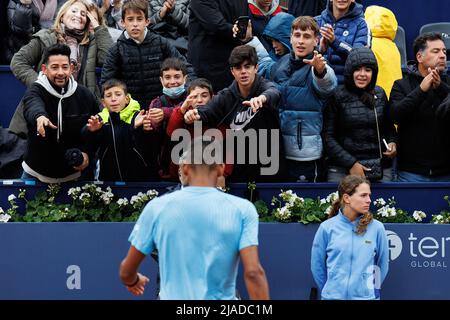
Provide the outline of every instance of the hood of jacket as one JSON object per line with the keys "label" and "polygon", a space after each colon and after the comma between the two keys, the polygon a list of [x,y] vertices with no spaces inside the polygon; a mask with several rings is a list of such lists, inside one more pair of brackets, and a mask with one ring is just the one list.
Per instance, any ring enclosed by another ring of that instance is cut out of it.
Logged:
{"label": "hood of jacket", "polygon": [[[119,114],[120,120],[124,121],[126,123],[131,124],[132,118],[135,113],[140,111],[140,105],[137,101],[132,99],[130,95],[128,95],[130,99],[130,101],[128,105],[123,109],[119,112]],[[99,115],[104,123],[108,122],[110,118],[110,114],[109,110],[105,107],[99,114]]]}
{"label": "hood of jacket", "polygon": [[380,6],[373,5],[366,8],[365,14],[365,19],[371,31],[373,37],[382,38],[387,38],[394,41],[398,27],[398,23],[394,14],[391,10]]}
{"label": "hood of jacket", "polygon": [[[353,19],[359,17],[363,17],[363,7],[361,4],[353,2],[350,6],[349,9],[339,20],[346,19]],[[333,6],[331,1],[328,1],[328,3],[327,7],[321,14],[321,15],[325,20],[326,21],[335,21],[333,14],[332,6]]]}
{"label": "hood of jacket", "polygon": [[352,49],[346,61],[344,71],[344,78],[345,86],[351,91],[360,91],[355,85],[353,77],[353,74],[355,70],[362,66],[366,66],[373,70],[371,81],[365,90],[366,91],[372,91],[375,87],[378,71],[378,66],[376,58],[373,52],[370,48],[362,47],[360,48]]}
{"label": "hood of jacket", "polygon": [[258,16],[269,16],[271,15],[278,9],[279,5],[279,0],[273,0],[271,6],[271,7],[268,12],[264,12],[258,5],[255,0],[248,0],[249,8],[252,14]]}
{"label": "hood of jacket", "polygon": [[[255,79],[252,85],[249,95],[249,97],[253,97],[256,96],[255,93],[258,89],[260,85],[261,80],[261,76],[258,74],[256,74]],[[230,87],[230,89],[232,93],[235,97],[239,99],[244,100],[247,98],[242,96],[239,90],[238,84],[236,80],[234,80]]]}
{"label": "hood of jacket", "polygon": [[271,38],[276,40],[283,44],[291,53],[292,47],[290,41],[291,31],[291,27],[292,23],[295,18],[293,15],[286,13],[282,12],[272,17],[266,26],[263,32],[263,36]]}

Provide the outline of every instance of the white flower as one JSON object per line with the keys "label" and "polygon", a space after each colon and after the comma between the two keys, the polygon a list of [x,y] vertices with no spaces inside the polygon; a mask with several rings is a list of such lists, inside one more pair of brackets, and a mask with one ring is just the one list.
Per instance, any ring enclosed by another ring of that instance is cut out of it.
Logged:
{"label": "white flower", "polygon": [[426,215],[423,211],[415,210],[413,213],[413,217],[416,221],[421,222],[423,218],[427,217],[426,216]]}
{"label": "white flower", "polygon": [[72,198],[77,197],[77,195],[81,192],[81,188],[79,187],[75,187],[77,188],[70,188],[68,191],[68,195],[74,197]]}
{"label": "white flower", "polygon": [[11,201],[17,198],[16,197],[14,194],[10,194],[8,197],[8,201]]}
{"label": "white flower", "polygon": [[130,204],[133,205],[135,203],[140,201],[140,197],[139,197],[135,195],[131,197]]}
{"label": "white flower", "polygon": [[296,199],[300,199],[300,203],[301,202],[301,198],[292,197],[288,199],[287,206],[290,207],[294,207],[295,205],[295,203]]}
{"label": "white flower", "polygon": [[0,207],[0,213],[4,213],[3,209]]}
{"label": "white flower", "polygon": [[397,213],[395,207],[388,207],[387,209],[388,217],[392,217],[396,216]]}
{"label": "white flower", "polygon": [[100,198],[106,205],[110,204],[111,201],[114,196],[112,192],[110,192],[111,190],[109,187],[109,192],[107,187],[107,192],[103,192],[100,196]]}
{"label": "white flower", "polygon": [[288,220],[291,216],[291,214],[288,208],[285,206],[286,207],[278,208],[277,208],[274,215],[275,215],[275,217],[283,221]]}
{"label": "white flower", "polygon": [[148,189],[147,194],[150,198],[157,197],[159,193],[157,193],[159,192],[153,189],[150,190],[149,191]]}
{"label": "white flower", "polygon": [[99,187],[97,187],[96,190],[96,192],[101,193],[102,193],[102,189]]}
{"label": "white flower", "polygon": [[433,218],[434,224],[442,224],[446,221],[444,221],[444,217],[440,214],[438,215],[434,215]]}
{"label": "white flower", "polygon": [[372,203],[376,206],[379,207],[385,206],[386,204],[385,200],[383,198],[379,198],[377,199]]}
{"label": "white flower", "polygon": [[328,202],[326,198],[321,198],[320,200],[320,204],[324,204]]}
{"label": "white flower", "polygon": [[296,200],[299,199],[300,202],[303,202],[303,198],[299,198],[296,193],[293,193],[292,190],[288,190],[279,194],[283,201],[288,202],[290,206],[293,206]]}
{"label": "white flower", "polygon": [[327,215],[330,215],[331,209],[332,211],[332,206],[328,206],[326,210],[323,212]]}
{"label": "white flower", "polygon": [[382,216],[383,217],[388,217],[389,215],[388,211],[387,211],[389,207],[388,206],[384,206],[382,207],[377,210],[377,214]]}
{"label": "white flower", "polygon": [[79,197],[80,200],[83,200],[83,198],[87,198],[88,200],[90,198],[90,194],[85,192],[83,192]]}
{"label": "white flower", "polygon": [[328,203],[332,203],[336,200],[337,200],[339,196],[338,195],[338,191],[334,192],[328,195],[326,199],[326,200]]}
{"label": "white flower", "polygon": [[128,203],[128,199],[126,198],[121,198],[117,200],[117,204],[120,206],[126,206]]}
{"label": "white flower", "polygon": [[[7,222],[8,222],[11,217],[9,214],[0,214],[0,222],[6,223]],[[3,212],[3,211],[4,210],[0,211]]]}

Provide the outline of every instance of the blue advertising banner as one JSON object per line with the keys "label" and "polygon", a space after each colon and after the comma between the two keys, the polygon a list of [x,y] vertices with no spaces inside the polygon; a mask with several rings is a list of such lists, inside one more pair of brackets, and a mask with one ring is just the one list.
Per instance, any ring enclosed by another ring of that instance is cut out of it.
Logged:
{"label": "blue advertising banner", "polygon": [[[118,275],[119,265],[126,254],[129,246],[127,239],[133,227],[133,223],[1,223],[0,228],[0,242],[2,246],[0,253],[0,299],[52,299],[56,300],[93,299],[107,300],[126,299],[154,299],[156,295],[156,278],[157,264],[148,256],[140,271],[150,277],[150,282],[143,297],[137,298],[131,295],[120,282]],[[381,299],[450,299],[449,253],[450,225],[415,224],[385,224],[390,250],[390,269],[381,291]],[[315,285],[310,270],[310,256],[311,244],[318,225],[311,225],[271,223],[260,223],[260,257],[268,278],[272,299],[304,300],[313,297]],[[238,284],[238,289],[243,298],[248,297],[240,274]]]}

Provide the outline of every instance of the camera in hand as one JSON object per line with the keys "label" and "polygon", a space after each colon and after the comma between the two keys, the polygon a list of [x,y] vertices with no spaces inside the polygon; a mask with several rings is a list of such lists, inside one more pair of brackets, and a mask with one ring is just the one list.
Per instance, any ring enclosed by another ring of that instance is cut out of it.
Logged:
{"label": "camera in hand", "polygon": [[247,16],[240,16],[237,20],[237,25],[239,30],[237,34],[237,37],[240,39],[245,39],[246,36],[249,19],[249,17]]}
{"label": "camera in hand", "polygon": [[70,148],[72,149],[68,149],[65,153],[65,158],[66,162],[69,167],[75,167],[79,166],[83,163],[84,159],[84,158],[80,149],[74,148]]}

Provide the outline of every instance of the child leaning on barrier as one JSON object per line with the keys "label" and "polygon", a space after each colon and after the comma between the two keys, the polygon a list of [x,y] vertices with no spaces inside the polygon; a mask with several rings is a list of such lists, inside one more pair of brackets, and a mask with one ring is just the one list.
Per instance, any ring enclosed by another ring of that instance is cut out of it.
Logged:
{"label": "child leaning on barrier", "polygon": [[[180,129],[187,129],[192,139],[194,137],[195,132],[193,124],[186,124],[184,121],[184,116],[187,111],[203,107],[210,101],[213,95],[213,90],[212,85],[206,78],[198,78],[191,82],[187,90],[187,97],[180,106],[174,108],[171,114],[167,127],[166,132],[170,140],[175,130]],[[225,185],[225,178],[231,174],[233,168],[233,164],[225,164],[224,176],[218,179],[220,187]],[[178,178],[178,172],[179,166],[172,161],[169,170],[171,179],[175,179]],[[220,130],[222,138],[225,138],[227,126],[221,125],[216,129]],[[201,134],[202,134],[210,128],[206,126],[202,126]]]}
{"label": "child leaning on barrier", "polygon": [[156,167],[156,157],[151,157],[151,153],[156,154],[158,142],[156,133],[151,124],[148,113],[140,109],[139,103],[131,98],[127,91],[126,84],[119,80],[111,79],[102,84],[102,103],[104,107],[100,113],[90,118],[83,130],[83,135],[88,142],[94,144],[99,150],[100,171],[99,179],[105,181],[142,181],[157,180]]}

